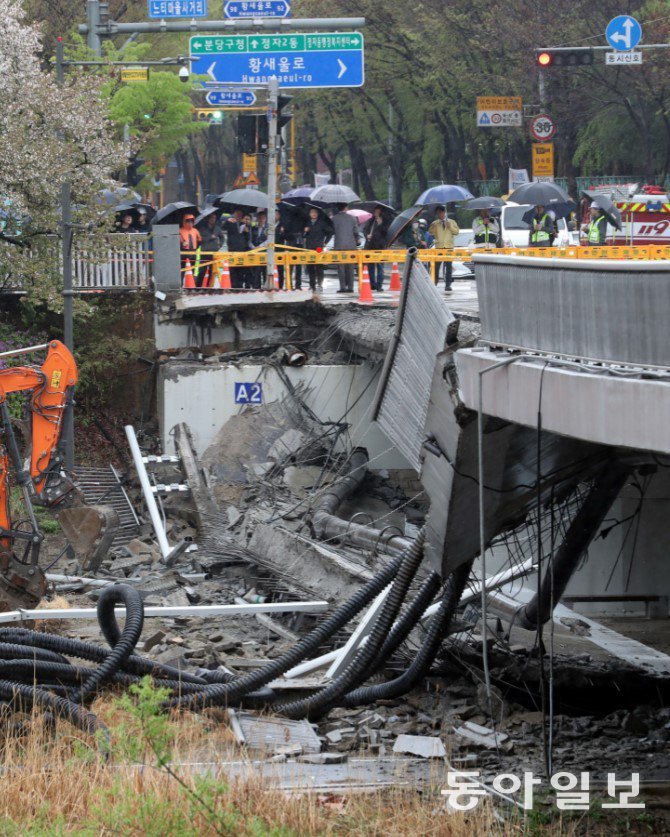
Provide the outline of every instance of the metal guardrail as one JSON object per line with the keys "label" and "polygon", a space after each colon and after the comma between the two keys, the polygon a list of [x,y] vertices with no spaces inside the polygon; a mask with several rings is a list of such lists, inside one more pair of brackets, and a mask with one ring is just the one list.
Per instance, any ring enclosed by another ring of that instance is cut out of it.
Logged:
{"label": "metal guardrail", "polygon": [[111,247],[102,257],[93,257],[81,243],[76,243],[73,254],[73,282],[75,290],[139,289],[148,287],[151,279],[151,254],[147,235],[125,235],[125,244],[118,248]]}
{"label": "metal guardrail", "polygon": [[476,259],[476,277],[482,342],[492,346],[555,355],[607,364],[670,368],[670,332],[667,326],[667,313],[670,308],[670,262],[644,262],[602,261],[596,265],[590,260],[560,261],[550,259],[493,257],[481,254]]}

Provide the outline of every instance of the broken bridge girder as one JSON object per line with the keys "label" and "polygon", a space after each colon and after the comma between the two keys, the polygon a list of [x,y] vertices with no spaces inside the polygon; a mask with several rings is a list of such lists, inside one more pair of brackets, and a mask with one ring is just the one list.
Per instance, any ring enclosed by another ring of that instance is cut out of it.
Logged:
{"label": "broken bridge girder", "polygon": [[604,470],[594,481],[579,510],[572,521],[555,555],[551,556],[540,590],[533,600],[519,609],[518,616],[520,627],[533,630],[550,620],[555,605],[558,604],[579,562],[597,533],[606,515],[625,484],[631,472],[631,468],[615,463],[609,463]]}

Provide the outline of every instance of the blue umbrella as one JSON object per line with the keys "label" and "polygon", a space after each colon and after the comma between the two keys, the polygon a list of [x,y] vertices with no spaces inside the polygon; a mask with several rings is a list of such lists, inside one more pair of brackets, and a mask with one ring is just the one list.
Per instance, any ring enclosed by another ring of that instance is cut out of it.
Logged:
{"label": "blue umbrella", "polygon": [[303,186],[290,190],[283,195],[282,200],[294,205],[300,205],[308,202],[311,194],[314,190],[314,187],[307,185],[303,185]]}
{"label": "blue umbrella", "polygon": [[453,184],[442,184],[430,188],[421,194],[414,205],[444,204],[472,199],[474,197],[466,188]]}

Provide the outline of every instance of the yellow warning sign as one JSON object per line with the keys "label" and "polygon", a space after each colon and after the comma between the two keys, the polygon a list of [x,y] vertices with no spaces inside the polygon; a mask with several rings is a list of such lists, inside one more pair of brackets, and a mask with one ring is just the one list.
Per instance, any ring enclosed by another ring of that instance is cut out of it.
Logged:
{"label": "yellow warning sign", "polygon": [[146,67],[141,67],[137,68],[124,68],[121,72],[121,81],[128,83],[147,82],[149,78],[149,69]]}
{"label": "yellow warning sign", "polygon": [[532,171],[533,179],[552,177],[554,176],[554,143],[533,143],[532,148]]}
{"label": "yellow warning sign", "polygon": [[513,96],[507,97],[499,97],[477,96],[477,111],[522,111],[522,97],[517,97]]}
{"label": "yellow warning sign", "polygon": [[257,170],[256,159],[256,155],[252,154],[242,154],[242,171],[246,173],[254,172]]}
{"label": "yellow warning sign", "polygon": [[243,188],[246,184],[246,180],[243,174],[238,175],[233,184],[233,189],[238,189]]}
{"label": "yellow warning sign", "polygon": [[245,184],[247,187],[256,186],[260,186],[260,181],[256,173],[250,173],[246,179]]}

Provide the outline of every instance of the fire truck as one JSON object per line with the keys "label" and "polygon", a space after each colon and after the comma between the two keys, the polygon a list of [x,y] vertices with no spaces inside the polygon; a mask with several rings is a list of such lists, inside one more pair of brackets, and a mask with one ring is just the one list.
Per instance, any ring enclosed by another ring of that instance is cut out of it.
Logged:
{"label": "fire truck", "polygon": [[621,211],[622,230],[618,230],[608,225],[607,242],[616,245],[670,245],[670,199],[664,190],[659,187],[645,186],[639,193],[625,199],[615,200],[616,206]]}

